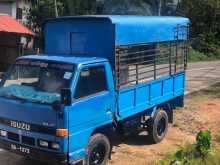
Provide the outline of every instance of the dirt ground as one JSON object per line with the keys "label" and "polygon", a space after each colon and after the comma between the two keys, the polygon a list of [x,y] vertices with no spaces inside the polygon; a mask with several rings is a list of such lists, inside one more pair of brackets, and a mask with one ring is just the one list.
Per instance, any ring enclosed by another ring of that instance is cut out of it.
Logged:
{"label": "dirt ground", "polygon": [[186,143],[193,143],[195,139],[196,134],[201,130],[211,130],[213,138],[218,134],[220,135],[220,83],[213,86],[208,89],[198,92],[186,97],[186,104],[184,108],[179,109],[175,110],[174,116],[174,123],[170,126],[168,134],[166,138],[161,143],[157,144],[148,144],[146,135],[142,135],[135,137],[131,137],[123,139],[121,143],[113,148],[112,158],[109,163],[109,165],[150,165],[155,164],[158,160],[162,159],[170,152],[172,152],[182,145]]}

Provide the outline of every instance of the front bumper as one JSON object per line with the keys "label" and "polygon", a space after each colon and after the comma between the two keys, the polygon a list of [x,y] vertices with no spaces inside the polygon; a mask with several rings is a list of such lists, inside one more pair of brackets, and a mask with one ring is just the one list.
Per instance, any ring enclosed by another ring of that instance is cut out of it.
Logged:
{"label": "front bumper", "polygon": [[2,140],[0,140],[0,148],[4,149],[9,151],[23,156],[32,158],[33,159],[46,162],[50,162],[50,164],[68,164],[68,158],[67,154],[59,154],[52,152],[44,151],[30,147],[23,145],[10,142]]}

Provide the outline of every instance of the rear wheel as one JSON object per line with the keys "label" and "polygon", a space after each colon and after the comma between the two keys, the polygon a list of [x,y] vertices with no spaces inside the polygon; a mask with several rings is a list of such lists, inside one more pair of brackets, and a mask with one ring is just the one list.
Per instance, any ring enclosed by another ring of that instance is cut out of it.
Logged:
{"label": "rear wheel", "polygon": [[93,135],[90,139],[88,147],[88,152],[86,160],[86,164],[89,165],[105,165],[107,162],[110,154],[111,148],[110,143],[108,139],[105,135],[101,134],[98,133],[98,134]]}
{"label": "rear wheel", "polygon": [[149,136],[149,140],[153,143],[158,143],[162,141],[166,135],[168,130],[168,117],[167,113],[163,110],[158,110],[155,115],[154,118],[150,119],[148,130]]}

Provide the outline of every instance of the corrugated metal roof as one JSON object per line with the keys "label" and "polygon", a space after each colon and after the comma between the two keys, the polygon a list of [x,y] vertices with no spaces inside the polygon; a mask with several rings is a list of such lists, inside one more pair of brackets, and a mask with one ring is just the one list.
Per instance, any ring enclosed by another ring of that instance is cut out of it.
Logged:
{"label": "corrugated metal roof", "polygon": [[0,15],[0,32],[13,33],[21,34],[30,35],[34,36],[35,34],[30,30],[18,22],[10,16],[6,15]]}

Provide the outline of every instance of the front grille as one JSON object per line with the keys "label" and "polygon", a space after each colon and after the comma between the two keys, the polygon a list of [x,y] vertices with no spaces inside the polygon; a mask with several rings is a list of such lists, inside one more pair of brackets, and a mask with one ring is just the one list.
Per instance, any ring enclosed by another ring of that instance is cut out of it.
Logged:
{"label": "front grille", "polygon": [[15,133],[9,132],[8,133],[8,139],[19,142],[19,135]]}
{"label": "front grille", "polygon": [[24,136],[22,136],[22,143],[29,145],[33,145],[34,147],[35,143],[35,139],[30,137]]}

